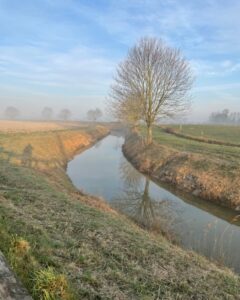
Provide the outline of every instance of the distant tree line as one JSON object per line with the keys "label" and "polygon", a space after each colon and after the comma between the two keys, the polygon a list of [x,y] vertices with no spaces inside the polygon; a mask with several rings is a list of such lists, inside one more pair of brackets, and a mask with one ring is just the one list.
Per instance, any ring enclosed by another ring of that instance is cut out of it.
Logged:
{"label": "distant tree line", "polygon": [[[8,119],[14,120],[20,117],[21,113],[19,109],[15,107],[11,106],[10,106],[5,109],[4,116]],[[48,107],[44,107],[41,113],[41,117],[43,120],[48,121],[52,120],[54,116],[54,112],[52,108]],[[55,117],[55,119],[66,121],[70,120],[72,114],[70,110],[65,108],[66,109],[62,109]]]}
{"label": "distant tree line", "polygon": [[[41,119],[46,121],[57,120],[68,121],[72,118],[72,113],[69,109],[65,108],[61,110],[58,114],[54,115],[54,110],[50,107],[44,107],[42,111],[41,112]],[[5,118],[12,120],[15,120],[20,117],[21,113],[19,109],[13,106],[9,106],[5,109],[4,114]],[[101,110],[98,108],[94,109],[92,109],[87,112],[87,117],[89,121],[95,122],[101,118],[103,114]]]}
{"label": "distant tree line", "polygon": [[240,112],[231,112],[227,109],[222,110],[224,111],[218,112],[212,112],[209,118],[209,120],[211,123],[218,124],[225,124],[240,125]]}
{"label": "distant tree line", "polygon": [[[62,109],[55,118],[63,121],[67,121],[71,119],[72,113],[69,109],[65,108],[66,109]],[[52,108],[48,107],[44,107],[44,109],[42,111],[42,119],[48,121],[52,120],[54,116],[54,112]]]}

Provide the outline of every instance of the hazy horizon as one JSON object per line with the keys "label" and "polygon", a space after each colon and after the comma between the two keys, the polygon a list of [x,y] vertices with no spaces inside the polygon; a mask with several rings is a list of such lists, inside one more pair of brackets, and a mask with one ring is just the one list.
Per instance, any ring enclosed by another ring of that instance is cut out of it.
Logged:
{"label": "hazy horizon", "polygon": [[191,92],[193,103],[191,111],[188,118],[189,122],[202,122],[207,121],[210,113],[214,111],[220,111],[226,108],[232,111],[240,111],[240,84],[239,80],[240,70],[240,42],[238,38],[240,31],[240,21],[239,16],[240,2],[236,0],[224,1],[211,0],[197,1],[182,1],[168,0],[161,4],[158,0],[148,1],[90,1],[37,0],[33,2],[29,0],[17,1],[0,0],[0,118],[7,106],[16,106],[22,113],[22,118],[35,119],[39,118],[44,106],[52,107],[57,114],[63,108],[69,108],[73,113],[73,119],[85,119],[87,110],[98,107],[105,112],[106,97],[117,65],[126,55],[129,48],[142,36],[154,36],[162,39],[171,46],[180,48],[185,56],[191,63],[196,79],[194,86]]}

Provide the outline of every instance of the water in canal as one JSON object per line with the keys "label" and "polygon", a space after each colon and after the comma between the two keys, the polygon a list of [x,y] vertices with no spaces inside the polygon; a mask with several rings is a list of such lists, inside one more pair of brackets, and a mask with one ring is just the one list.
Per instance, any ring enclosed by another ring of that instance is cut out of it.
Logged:
{"label": "water in canal", "polygon": [[157,230],[161,228],[164,232],[168,232],[180,245],[188,249],[194,250],[208,257],[224,264],[240,273],[240,222],[237,213],[202,200],[184,195],[165,187],[158,185],[137,171],[125,158],[122,153],[122,145],[124,141],[124,137],[111,135],[98,142],[95,146],[76,156],[68,165],[67,173],[76,187],[87,193],[103,197],[115,208],[132,218],[142,226],[148,229]]}

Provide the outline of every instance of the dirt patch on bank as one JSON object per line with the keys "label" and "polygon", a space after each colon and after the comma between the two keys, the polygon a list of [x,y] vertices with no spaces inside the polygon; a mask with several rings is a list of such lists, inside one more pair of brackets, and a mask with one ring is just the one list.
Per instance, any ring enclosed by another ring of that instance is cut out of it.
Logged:
{"label": "dirt patch on bank", "polygon": [[202,198],[236,210],[240,210],[240,172],[238,167],[233,165],[231,162],[210,158],[203,155],[177,151],[168,147],[156,143],[146,146],[142,139],[138,134],[135,133],[128,136],[123,147],[123,151],[126,156],[140,172],[147,174],[156,181],[169,183],[180,189]]}

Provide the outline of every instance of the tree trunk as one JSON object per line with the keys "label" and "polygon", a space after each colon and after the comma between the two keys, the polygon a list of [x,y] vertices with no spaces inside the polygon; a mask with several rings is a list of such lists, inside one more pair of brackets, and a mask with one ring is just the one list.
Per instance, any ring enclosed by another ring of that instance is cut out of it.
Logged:
{"label": "tree trunk", "polygon": [[152,143],[152,126],[150,125],[151,126],[147,126],[147,143],[148,145]]}

